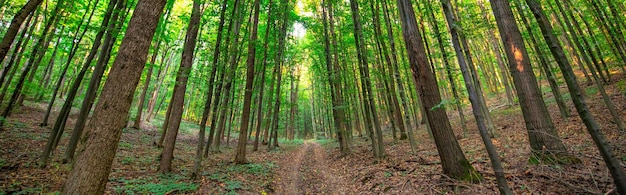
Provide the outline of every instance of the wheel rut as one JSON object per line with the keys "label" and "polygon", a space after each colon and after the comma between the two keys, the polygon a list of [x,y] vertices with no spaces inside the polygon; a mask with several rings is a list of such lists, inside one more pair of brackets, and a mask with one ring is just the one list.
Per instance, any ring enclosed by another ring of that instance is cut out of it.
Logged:
{"label": "wheel rut", "polygon": [[276,187],[276,194],[345,194],[344,188],[341,188],[338,181],[338,177],[333,174],[329,169],[327,159],[326,151],[317,143],[313,141],[306,141],[300,147],[291,153],[286,155],[281,161],[279,173],[274,182]]}

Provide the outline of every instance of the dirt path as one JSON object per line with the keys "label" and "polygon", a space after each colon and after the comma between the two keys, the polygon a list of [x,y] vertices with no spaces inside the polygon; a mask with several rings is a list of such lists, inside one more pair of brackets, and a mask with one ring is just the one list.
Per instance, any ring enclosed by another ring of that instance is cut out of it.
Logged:
{"label": "dirt path", "polygon": [[285,156],[281,161],[279,165],[280,169],[274,182],[276,187],[276,194],[345,194],[345,190],[341,186],[337,176],[332,173],[329,169],[326,152],[319,144],[313,141],[305,141],[304,144],[290,154]]}

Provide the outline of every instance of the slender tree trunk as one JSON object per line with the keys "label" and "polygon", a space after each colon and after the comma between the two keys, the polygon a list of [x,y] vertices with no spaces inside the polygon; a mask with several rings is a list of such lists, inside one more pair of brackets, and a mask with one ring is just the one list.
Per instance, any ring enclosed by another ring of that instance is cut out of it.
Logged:
{"label": "slender tree trunk", "polygon": [[[562,48],[552,31],[552,27],[544,14],[540,4],[534,0],[526,0],[526,2],[532,11],[537,20],[546,41],[549,44],[551,51],[562,71],[573,101],[581,119],[585,125],[594,142],[598,148],[612,176],[618,192],[622,194],[626,194],[626,174],[620,162],[615,156],[612,149],[588,108],[582,95],[583,91],[581,90],[570,64],[565,55]],[[602,88],[602,87],[596,76],[596,83],[598,84],[598,88]]]}
{"label": "slender tree trunk", "polygon": [[155,48],[153,53],[151,59],[148,69],[148,71],[146,74],[146,79],[143,84],[142,91],[139,97],[139,102],[137,106],[137,113],[133,126],[134,129],[141,129],[142,115],[144,105],[146,96],[151,80],[154,67],[159,50],[160,46],[160,40],[155,43]]}
{"label": "slender tree trunk", "polygon": [[182,114],[186,88],[191,69],[193,64],[194,52],[196,45],[199,28],[199,24],[201,16],[200,9],[200,0],[194,0],[191,18],[187,28],[187,32],[181,61],[181,65],[176,76],[176,82],[170,104],[171,106],[171,111],[165,137],[163,150],[161,154],[161,159],[159,167],[159,172],[166,173],[171,172],[171,162],[173,158],[173,153],[177,135],[180,125]]}
{"label": "slender tree trunk", "polygon": [[235,164],[242,164],[247,163],[246,155],[247,141],[246,136],[249,125],[251,101],[252,95],[252,90],[254,78],[254,67],[256,50],[256,46],[258,26],[260,4],[260,0],[254,0],[254,15],[252,21],[252,31],[250,34],[250,39],[248,45],[248,49],[246,79],[244,98],[242,116],[240,127],[238,143],[235,159]]}
{"label": "slender tree trunk", "polygon": [[11,22],[0,43],[0,61],[2,61],[6,56],[19,30],[21,25],[27,17],[29,15],[39,6],[43,0],[29,0],[16,14],[11,21]]}
{"label": "slender tree trunk", "polygon": [[[492,163],[492,167],[496,176],[496,180],[498,185],[498,188],[501,194],[513,194],[507,183],[501,163],[499,155],[493,144],[483,117],[484,112],[480,111],[482,107],[476,88],[481,86],[476,86],[470,74],[468,66],[463,61],[459,60],[459,64],[465,83],[466,88],[467,88],[474,116],[482,139],[484,143]],[[456,50],[459,50],[461,42],[459,42],[457,29],[455,26],[457,25],[452,12],[453,9],[449,0],[442,0],[441,3],[445,14],[452,39],[452,42]],[[457,51],[457,57],[461,58],[463,56],[458,56],[459,52]]]}
{"label": "slender tree trunk", "polygon": [[[268,1],[268,13],[267,17],[268,19],[266,25],[267,25],[264,38],[264,46],[263,44],[264,51],[262,63],[262,67],[260,71],[261,73],[261,77],[259,81],[259,92],[257,102],[257,112],[256,116],[257,118],[255,137],[253,151],[258,151],[259,140],[261,133],[261,126],[263,122],[263,116],[262,112],[263,104],[264,91],[267,63],[268,51],[269,37],[271,26],[269,25],[273,22],[272,15],[272,0]],[[270,102],[272,101],[267,101]]]}
{"label": "slender tree trunk", "polygon": [[203,149],[205,137],[206,125],[211,109],[212,102],[213,98],[213,91],[216,87],[214,85],[214,81],[217,73],[218,67],[218,61],[220,53],[220,46],[222,41],[224,24],[225,22],[225,17],[227,0],[223,0],[220,11],[220,18],[219,22],[218,31],[215,48],[213,55],[212,68],[211,74],[208,83],[208,89],[206,95],[206,100],[204,109],[200,124],[198,139],[198,143],[197,147],[196,156],[194,163],[194,167],[191,174],[191,179],[197,179],[202,161]]}
{"label": "slender tree trunk", "polygon": [[371,117],[372,122],[367,125],[374,125],[375,135],[376,142],[371,146],[376,149],[374,155],[377,158],[381,158],[385,156],[382,133],[381,127],[377,111],[375,104],[370,75],[369,66],[366,54],[365,39],[363,35],[361,21],[358,4],[356,1],[350,1],[351,13],[353,19],[354,29],[354,36],[356,44],[357,49],[357,53],[359,60],[359,72],[361,73],[362,85],[364,95],[366,103],[366,113],[368,113],[367,117]]}
{"label": "slender tree trunk", "polygon": [[[31,39],[27,37],[27,33],[31,36],[36,26],[29,23],[35,18],[35,24],[38,18],[35,17],[36,13],[29,16],[24,26],[21,31],[20,37],[14,46],[13,51],[11,55],[9,60],[5,66],[3,66],[2,73],[0,77],[0,86],[4,86],[2,92],[0,95],[0,103],[3,102],[4,97],[6,93],[6,90],[11,83],[13,77],[16,71],[19,67],[20,61],[22,57],[24,51],[29,43]],[[9,78],[5,80],[8,74]],[[23,40],[26,39],[26,41]]]}

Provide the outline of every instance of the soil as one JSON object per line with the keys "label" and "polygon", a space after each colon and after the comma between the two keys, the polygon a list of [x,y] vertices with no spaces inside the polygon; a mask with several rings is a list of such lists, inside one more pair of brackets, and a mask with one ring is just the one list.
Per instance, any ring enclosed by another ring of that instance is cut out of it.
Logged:
{"label": "soil", "polygon": [[274,183],[277,187],[276,194],[345,194],[344,184],[339,183],[342,178],[329,170],[330,163],[328,162],[326,150],[321,147],[320,144],[312,140],[306,140],[304,144],[281,159],[279,164],[281,168],[278,172],[279,176],[275,178]]}
{"label": "soil", "polygon": [[[350,145],[350,155],[344,157],[338,152],[338,143],[312,140],[282,143],[278,149],[268,152],[264,144],[255,152],[250,145],[247,157],[251,164],[239,165],[232,163],[237,139],[233,138],[223,146],[220,153],[212,154],[205,158],[199,180],[189,180],[187,176],[192,167],[197,141],[196,130],[192,127],[178,136],[173,163],[174,172],[169,177],[156,173],[160,148],[153,145],[154,140],[159,140],[158,125],[147,123],[142,124],[142,129],[125,129],[120,144],[106,188],[106,194],[336,194],[497,194],[496,182],[490,163],[473,119],[466,109],[468,129],[466,138],[459,125],[457,112],[451,109],[448,113],[462,149],[470,163],[484,178],[482,182],[472,183],[451,180],[441,173],[441,166],[436,147],[429,137],[423,125],[413,124],[419,146],[412,152],[407,140],[393,141],[389,126],[385,126],[385,158],[374,160],[367,138],[354,136]],[[530,155],[524,121],[518,105],[502,106],[503,95],[489,98],[488,104],[497,129],[497,136],[492,139],[500,155],[508,182],[515,194],[596,194],[615,193],[615,187],[608,171],[591,138],[577,115],[571,102],[567,102],[573,117],[562,119],[550,93],[544,93],[551,115],[559,134],[570,153],[580,159],[582,163],[556,165],[540,163],[529,163]],[[0,132],[0,194],[40,194],[60,192],[71,165],[62,163],[62,158],[69,136],[65,134],[46,168],[38,168],[36,163],[49,135],[50,127],[39,127],[47,104],[28,102],[16,110]],[[621,162],[626,165],[626,133],[619,131],[607,111],[598,92],[593,90],[591,86],[583,85],[588,90],[587,103]],[[621,116],[626,116],[626,84],[624,77],[616,74],[606,89]],[[76,115],[72,114],[68,122],[66,134],[72,129]],[[157,184],[173,188],[164,187],[162,191],[152,191]],[[195,186],[190,191],[179,187]],[[50,121],[56,118],[56,109]]]}

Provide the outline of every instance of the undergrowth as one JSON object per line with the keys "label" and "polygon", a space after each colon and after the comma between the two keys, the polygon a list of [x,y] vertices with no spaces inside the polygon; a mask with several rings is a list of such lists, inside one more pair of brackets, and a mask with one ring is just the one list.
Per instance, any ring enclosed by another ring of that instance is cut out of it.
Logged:
{"label": "undergrowth", "polygon": [[122,185],[113,187],[115,194],[127,194],[131,195],[136,194],[167,194],[175,192],[180,193],[192,192],[198,189],[198,184],[193,183],[185,181],[185,177],[183,175],[175,174],[161,174],[161,175],[142,177],[134,179],[118,178],[114,178],[110,180],[113,181],[118,182]]}

